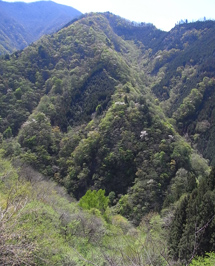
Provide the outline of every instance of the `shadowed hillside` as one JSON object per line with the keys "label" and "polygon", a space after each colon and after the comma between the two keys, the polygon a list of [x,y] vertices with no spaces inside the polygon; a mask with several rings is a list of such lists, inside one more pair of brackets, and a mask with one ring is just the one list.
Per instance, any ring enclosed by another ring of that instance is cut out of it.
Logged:
{"label": "shadowed hillside", "polygon": [[49,1],[41,1],[30,3],[17,2],[11,3],[0,1],[0,31],[1,35],[0,40],[0,54],[11,53],[17,50],[22,49],[31,43],[39,39],[42,35],[47,34],[54,32],[59,29],[67,23],[73,19],[81,15],[81,12],[71,7],[62,5]]}

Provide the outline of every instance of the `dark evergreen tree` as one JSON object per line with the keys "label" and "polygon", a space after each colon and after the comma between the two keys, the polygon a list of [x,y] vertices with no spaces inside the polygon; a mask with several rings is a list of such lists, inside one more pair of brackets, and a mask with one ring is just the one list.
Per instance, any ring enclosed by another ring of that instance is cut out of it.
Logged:
{"label": "dark evergreen tree", "polygon": [[[189,196],[184,199],[176,210],[170,231],[170,237],[169,241],[170,247],[175,258],[187,263],[191,261],[194,256],[199,255],[203,255],[207,252],[214,251],[215,249],[214,241],[215,233],[215,190],[213,190],[214,186],[214,169],[212,169],[210,174],[208,178],[202,179],[200,183],[198,188],[193,191]],[[186,198],[186,206],[185,204],[185,200]]]}
{"label": "dark evergreen tree", "polygon": [[210,174],[207,179],[209,181],[207,182],[210,190],[214,190],[215,186],[215,167],[212,167]]}
{"label": "dark evergreen tree", "polygon": [[188,203],[189,198],[187,197],[185,197],[181,202],[179,206],[176,210],[171,226],[169,240],[169,245],[171,249],[172,254],[176,260],[179,256],[179,243],[184,231],[185,226],[186,222],[187,215],[187,211],[186,211]]}

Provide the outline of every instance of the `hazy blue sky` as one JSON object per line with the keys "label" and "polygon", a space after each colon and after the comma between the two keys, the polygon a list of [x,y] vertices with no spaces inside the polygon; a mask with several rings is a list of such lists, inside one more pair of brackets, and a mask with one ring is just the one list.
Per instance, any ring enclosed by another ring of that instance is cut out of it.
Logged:
{"label": "hazy blue sky", "polygon": [[[148,22],[153,23],[156,27],[167,31],[174,27],[176,22],[182,19],[188,19],[188,21],[197,20],[204,17],[208,19],[215,19],[215,0],[103,0],[105,1],[97,0],[54,0],[54,2],[71,6],[77,9],[83,13],[90,12],[102,12],[109,11],[115,14],[133,21],[140,22]],[[5,0],[8,2],[20,2],[23,0]],[[32,0],[25,0],[22,2],[35,2]]]}

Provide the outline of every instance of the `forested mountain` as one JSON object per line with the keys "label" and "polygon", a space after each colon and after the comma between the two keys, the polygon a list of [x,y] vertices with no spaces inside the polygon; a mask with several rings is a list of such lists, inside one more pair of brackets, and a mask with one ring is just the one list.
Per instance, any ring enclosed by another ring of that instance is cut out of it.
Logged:
{"label": "forested mountain", "polygon": [[31,3],[17,2],[11,3],[0,1],[0,54],[12,53],[14,51],[22,49],[31,43],[39,39],[43,35],[52,33],[58,30],[71,20],[76,18],[80,16],[81,12],[69,6],[61,5],[51,1],[40,1]]}
{"label": "forested mountain", "polygon": [[[47,201],[49,211],[47,215],[56,225],[59,235],[53,236],[53,241],[60,240],[64,252],[60,258],[58,248],[55,257],[50,255],[49,259],[56,260],[59,265],[81,265],[80,260],[87,265],[177,265],[189,264],[194,257],[213,250],[215,206],[214,199],[214,170],[210,170],[214,163],[214,85],[215,22],[209,21],[178,25],[169,32],[162,32],[150,24],[136,24],[107,12],[88,14],[77,20],[69,23],[56,33],[42,38],[25,49],[2,57],[0,64],[0,125],[2,152],[3,157],[12,160],[14,168],[19,167],[19,172],[15,174],[16,178],[30,182],[30,189],[34,190],[37,182],[27,174],[30,168],[34,175],[42,175],[66,188],[71,197],[79,201],[79,207],[88,210],[89,225],[83,224],[82,213],[74,218],[71,214],[61,220],[59,210],[50,205],[51,200]],[[114,253],[111,247],[114,236],[118,241],[125,240]],[[91,220],[95,219],[100,226],[101,231],[90,228]],[[114,225],[120,225],[122,231],[116,238]],[[67,257],[69,261],[75,252],[80,261],[66,262]],[[86,226],[86,230],[82,240],[78,239],[79,232]],[[37,200],[42,200],[38,195],[28,201]],[[80,211],[74,202],[75,213]],[[96,243],[97,233],[101,242]],[[33,211],[33,207],[27,209],[27,213]],[[208,259],[214,260],[213,252]],[[156,243],[163,243],[158,249]],[[80,241],[75,248],[74,243]],[[129,224],[127,218],[133,225]]]}

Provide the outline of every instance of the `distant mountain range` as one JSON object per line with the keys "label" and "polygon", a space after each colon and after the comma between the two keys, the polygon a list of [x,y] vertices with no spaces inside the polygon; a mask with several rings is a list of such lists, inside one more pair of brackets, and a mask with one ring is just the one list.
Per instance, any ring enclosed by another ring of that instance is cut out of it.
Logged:
{"label": "distant mountain range", "polygon": [[12,53],[17,50],[22,49],[31,43],[39,39],[43,35],[52,33],[59,29],[67,23],[75,18],[79,17],[81,14],[81,12],[71,7],[63,5],[50,1],[41,1],[30,3],[25,3],[21,2],[11,3],[0,1],[0,54]]}

